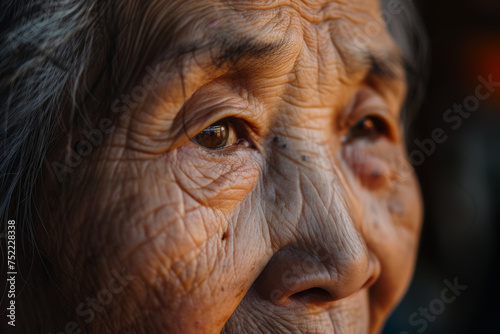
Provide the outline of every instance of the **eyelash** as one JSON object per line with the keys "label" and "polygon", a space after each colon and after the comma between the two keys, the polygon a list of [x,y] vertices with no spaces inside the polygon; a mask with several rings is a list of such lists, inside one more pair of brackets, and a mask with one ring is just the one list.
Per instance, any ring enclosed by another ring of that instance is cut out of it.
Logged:
{"label": "eyelash", "polygon": [[[235,153],[229,148],[239,145],[247,147],[253,147],[253,143],[249,134],[248,125],[241,120],[234,117],[228,117],[220,120],[207,127],[190,140],[200,146],[213,152],[216,152],[222,155]],[[215,144],[213,143],[202,143],[203,140],[216,141],[215,146],[217,146],[217,140],[222,140],[220,147],[209,147],[209,144]],[[234,143],[226,145],[227,141],[230,140],[232,134],[234,137]],[[224,139],[219,137],[226,135],[228,136]],[[198,138],[204,134],[205,138]]]}
{"label": "eyelash", "polygon": [[344,138],[343,137],[343,142],[349,142],[356,139],[362,139],[370,141],[375,142],[382,137],[390,138],[390,128],[386,121],[380,117],[375,115],[369,115],[362,118],[356,122],[353,126],[349,128],[348,132]]}

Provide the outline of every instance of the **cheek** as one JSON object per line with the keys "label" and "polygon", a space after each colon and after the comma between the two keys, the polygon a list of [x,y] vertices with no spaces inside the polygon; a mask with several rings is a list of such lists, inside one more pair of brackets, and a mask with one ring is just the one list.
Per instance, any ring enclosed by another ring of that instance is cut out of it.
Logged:
{"label": "cheek", "polygon": [[[404,160],[405,152],[397,146],[384,141],[370,145],[360,143],[351,145],[347,145],[342,148],[342,156],[347,166],[354,177],[353,186],[357,193],[363,209],[363,213],[360,217],[363,235],[369,248],[378,258],[382,268],[380,277],[375,285],[371,288],[372,302],[375,306],[373,310],[381,310],[380,314],[386,313],[399,301],[408,285],[412,275],[417,252],[419,234],[422,217],[422,207],[419,188],[414,175],[408,172],[412,168],[408,165],[401,166]],[[405,172],[403,177],[401,171]]]}
{"label": "cheek", "polygon": [[[167,184],[173,182],[184,190],[186,194],[201,205],[227,213],[231,213],[256,184],[260,171],[259,157],[256,151],[249,149],[238,149],[228,153],[211,152],[191,142],[164,157],[164,163],[168,165],[174,180],[166,180]],[[175,161],[174,165],[170,161]]]}
{"label": "cheek", "polygon": [[410,175],[403,179],[391,180],[390,187],[385,191],[366,196],[365,229],[365,238],[369,247],[376,255],[380,261],[382,269],[380,278],[372,290],[373,302],[379,305],[375,309],[390,310],[402,297],[411,279],[415,263],[422,217],[422,205],[418,185],[414,176]]}
{"label": "cheek", "polygon": [[[136,294],[144,297],[135,299],[145,313],[157,309],[154,322],[159,326],[170,328],[174,333],[176,324],[185,329],[192,324],[208,330],[223,326],[247,291],[256,267],[262,266],[256,260],[263,257],[262,233],[251,229],[257,226],[252,220],[257,209],[248,196],[258,179],[259,169],[253,152],[244,149],[222,159],[189,143],[177,150],[170,152],[154,161],[136,162],[121,165],[120,177],[112,176],[109,186],[119,196],[119,200],[108,201],[115,196],[97,199],[101,202],[100,211],[107,219],[92,222],[101,226],[106,240],[114,240],[103,252],[97,255],[107,262],[126,266],[129,272],[140,277],[135,286]],[[212,305],[222,305],[215,311]]]}
{"label": "cheek", "polygon": [[358,179],[362,186],[370,190],[375,190],[383,188],[389,185],[391,170],[387,162],[380,158],[376,155],[356,145],[349,145],[342,148],[342,155],[348,166],[353,173]]}

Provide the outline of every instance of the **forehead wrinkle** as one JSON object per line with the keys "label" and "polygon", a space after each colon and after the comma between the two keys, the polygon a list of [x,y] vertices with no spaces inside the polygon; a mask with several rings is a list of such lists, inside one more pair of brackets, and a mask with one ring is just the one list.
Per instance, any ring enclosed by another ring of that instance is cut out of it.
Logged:
{"label": "forehead wrinkle", "polygon": [[[257,11],[261,16],[265,12],[271,12],[281,20],[283,12],[287,12],[289,16],[299,17],[313,24],[338,19],[352,12],[352,5],[347,5],[342,1],[276,1],[271,2],[267,2],[269,6],[261,5],[257,8],[254,1],[230,1],[216,2],[216,6],[210,7],[214,15],[208,15],[209,19],[204,19],[193,25],[193,29],[186,29],[191,37],[184,38],[177,36],[175,45],[171,45],[161,59],[166,60],[179,59],[189,54],[202,53],[206,51],[210,54],[212,62],[218,67],[228,63],[234,65],[244,58],[258,58],[267,60],[279,51],[288,51],[285,42],[278,37],[278,41],[270,42],[261,40],[259,34],[250,34],[246,32],[247,36],[239,36],[235,34],[240,26],[245,26],[246,21],[245,12],[251,13]],[[224,24],[222,28],[212,32],[210,16],[217,21],[222,20]],[[194,41],[192,36],[200,35]],[[333,5],[337,10],[332,9]],[[287,35],[286,30],[283,35]],[[267,3],[263,1],[258,3]]]}
{"label": "forehead wrinkle", "polygon": [[[149,10],[150,22],[156,22],[156,28],[150,33],[156,36],[155,40],[171,40],[167,45],[163,44],[163,49],[168,50],[160,59],[174,59],[182,57],[187,54],[208,50],[213,57],[213,61],[217,64],[222,65],[228,61],[234,63],[244,57],[250,56],[263,58],[271,54],[272,50],[277,49],[278,45],[271,45],[267,43],[257,42],[256,36],[249,37],[234,36],[234,32],[243,24],[238,24],[238,15],[229,15],[248,11],[251,12],[257,10],[262,13],[264,11],[281,9],[289,12],[291,10],[307,21],[317,23],[349,16],[347,20],[354,21],[355,18],[350,17],[353,11],[367,11],[357,7],[355,3],[348,3],[344,1],[309,0],[265,1],[223,1],[214,1],[212,5],[206,5],[198,4],[188,12],[180,9],[184,7],[190,7],[188,0],[182,5],[175,6],[168,1],[163,7],[174,8],[177,13],[176,17],[171,17],[170,10]],[[212,24],[223,21],[224,29],[213,29]],[[179,16],[191,18],[185,22]],[[168,27],[167,31],[162,32],[162,26]],[[155,1],[156,7],[160,7],[160,1]],[[203,13],[210,12],[208,15],[200,13],[201,8]],[[197,40],[193,40],[192,36],[198,36]],[[160,36],[171,36],[166,39]],[[165,22],[160,24],[159,20]],[[179,15],[182,11],[184,15]]]}
{"label": "forehead wrinkle", "polygon": [[341,67],[342,71],[340,79],[342,81],[349,82],[353,78],[358,78],[362,80],[370,80],[375,79],[381,83],[406,82],[405,69],[405,62],[398,48],[394,45],[389,44],[387,49],[374,48],[365,44],[361,46],[355,46],[348,42],[335,38],[335,34],[331,34],[331,39],[337,58],[342,65]]}
{"label": "forehead wrinkle", "polygon": [[[232,10],[242,12],[247,11],[254,12],[257,2],[259,6],[259,11],[275,11],[279,10],[295,14],[314,26],[318,24],[330,21],[333,25],[337,26],[339,20],[349,23],[349,27],[360,30],[358,26],[367,20],[376,20],[378,24],[383,24],[382,19],[378,15],[379,4],[363,7],[361,3],[338,1],[313,0],[307,1],[302,0],[274,1],[262,0],[264,1],[229,1]],[[336,32],[330,34],[345,75],[358,75],[362,73],[384,80],[404,80],[404,75],[401,75],[401,70],[404,66],[402,58],[396,49],[386,50],[378,50],[367,45],[361,47],[353,45],[350,41],[344,44],[341,37],[338,41]],[[353,14],[362,12],[362,19]]]}
{"label": "forehead wrinkle", "polygon": [[[277,62],[293,53],[293,45],[294,41],[287,37],[289,29],[279,36],[269,41],[262,38],[258,33],[245,31],[242,35],[238,35],[236,27],[233,23],[238,21],[239,16],[235,12],[235,8],[230,9],[225,5],[212,8],[217,12],[215,16],[222,13],[222,17],[230,17],[235,14],[236,20],[223,25],[214,33],[206,34],[205,32],[198,34],[193,34],[187,39],[179,38],[180,42],[165,53],[162,59],[168,61],[168,68],[179,64],[178,69],[189,71],[189,66],[183,67],[184,60],[190,59],[201,60],[200,66],[209,73],[215,73],[222,68],[235,67],[247,60],[253,61],[252,65],[265,63],[269,66],[270,60]],[[385,81],[401,78],[400,73],[401,61],[396,52],[371,49],[366,45],[361,48],[334,38],[338,34],[331,33],[330,35],[338,55],[337,59],[342,63],[343,73],[349,77],[363,75],[367,77],[376,77]],[[195,29],[201,29],[205,27],[198,23]],[[283,10],[291,15],[290,11],[279,6]],[[188,29],[192,34],[194,30]]]}
{"label": "forehead wrinkle", "polygon": [[350,0],[338,0],[334,1],[330,0],[255,0],[248,1],[236,0],[224,0],[224,2],[233,9],[237,11],[253,10],[266,11],[280,9],[284,9],[295,12],[303,19],[312,24],[316,24],[331,20],[335,20],[346,16],[353,20],[357,20],[355,16],[351,14],[357,11],[366,11],[366,6],[357,5]]}
{"label": "forehead wrinkle", "polygon": [[[295,45],[293,40],[288,38],[289,32],[286,28],[278,34],[274,31],[273,38],[268,40],[267,35],[255,33],[255,30],[245,31],[241,33],[230,24],[221,26],[217,33],[203,33],[198,35],[194,33],[194,29],[183,29],[191,33],[185,38],[176,38],[178,42],[172,42],[170,47],[159,50],[160,54],[156,56],[156,61],[150,62],[150,67],[158,70],[162,73],[169,73],[168,80],[163,80],[159,87],[151,93],[162,95],[175,90],[179,97],[178,103],[183,100],[183,104],[200,87],[222,76],[235,74],[237,76],[241,69],[245,70],[242,74],[255,75],[257,71],[279,71],[285,57],[293,59],[300,49],[300,45]],[[158,99],[163,101],[163,96]],[[198,27],[202,27],[198,22]]]}
{"label": "forehead wrinkle", "polygon": [[177,36],[178,42],[171,44],[164,48],[159,58],[159,63],[169,63],[175,60],[181,61],[184,58],[192,58],[198,56],[201,58],[209,56],[212,64],[219,68],[228,64],[233,66],[242,60],[249,59],[262,59],[269,60],[270,56],[286,51],[285,45],[286,41],[282,39],[274,39],[270,41],[260,38],[259,34],[251,34],[246,32],[239,34],[233,23],[222,25],[212,32],[207,33],[206,30],[210,30],[212,24],[218,25],[218,19],[214,19],[215,23],[207,21],[208,26],[203,26],[198,23],[189,32],[190,36],[185,38]]}

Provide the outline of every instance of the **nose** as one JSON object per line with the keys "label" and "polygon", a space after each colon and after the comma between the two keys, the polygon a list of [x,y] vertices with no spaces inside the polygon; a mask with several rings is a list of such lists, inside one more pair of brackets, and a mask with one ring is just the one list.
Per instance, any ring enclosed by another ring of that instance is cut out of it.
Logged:
{"label": "nose", "polygon": [[309,249],[305,249],[296,245],[291,245],[278,251],[270,260],[256,281],[254,285],[261,298],[268,300],[276,305],[289,305],[291,301],[319,305],[343,299],[352,295],[359,291],[372,285],[378,278],[380,271],[380,265],[377,259],[364,247],[360,244],[349,246],[350,252],[339,250],[333,251],[335,247],[325,247],[313,246]]}
{"label": "nose", "polygon": [[298,303],[305,303],[311,305],[323,305],[347,298],[373,285],[380,275],[381,267],[377,258],[367,246],[362,231],[365,214],[360,201],[348,188],[348,182],[336,169],[324,166],[338,166],[335,156],[327,149],[311,157],[298,166],[289,158],[280,154],[270,155],[270,168],[264,176],[267,181],[263,194],[270,212],[267,218],[273,252],[272,256],[255,281],[253,287],[260,297],[282,307],[286,307]]}

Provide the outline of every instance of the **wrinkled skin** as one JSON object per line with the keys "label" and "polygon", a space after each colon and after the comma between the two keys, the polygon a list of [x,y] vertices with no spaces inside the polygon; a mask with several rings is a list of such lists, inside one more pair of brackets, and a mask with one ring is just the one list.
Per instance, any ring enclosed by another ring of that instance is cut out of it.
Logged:
{"label": "wrinkled skin", "polygon": [[[422,210],[417,182],[410,172],[401,177],[400,170],[409,168],[401,157],[406,156],[399,116],[406,92],[404,72],[397,60],[392,62],[393,77],[375,77],[364,60],[367,50],[393,60],[399,57],[398,49],[384,28],[369,36],[366,43],[356,43],[351,32],[364,29],[367,22],[379,19],[377,0],[332,1],[308,0],[259,1],[173,1],[148,12],[150,23],[177,20],[179,41],[194,41],[210,34],[228,34],[236,39],[250,37],[265,43],[274,43],[276,49],[265,56],[247,57],[231,65],[214,66],[210,52],[202,51],[184,55],[181,71],[167,62],[160,65],[169,78],[120,121],[92,155],[74,170],[65,186],[68,193],[64,205],[55,205],[47,229],[61,243],[40,242],[46,257],[77,280],[54,276],[59,288],[71,297],[65,303],[71,317],[87,332],[194,333],[377,333],[407,287],[414,267]],[[123,269],[134,278],[90,324],[72,311],[89,296],[95,296],[112,277],[111,269]],[[228,117],[241,120],[246,130],[241,141],[221,150],[211,150],[190,139],[215,122]],[[349,136],[354,125],[369,115],[386,125],[375,137]],[[224,18],[214,29],[205,27],[215,17]]]}

